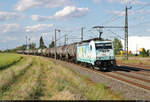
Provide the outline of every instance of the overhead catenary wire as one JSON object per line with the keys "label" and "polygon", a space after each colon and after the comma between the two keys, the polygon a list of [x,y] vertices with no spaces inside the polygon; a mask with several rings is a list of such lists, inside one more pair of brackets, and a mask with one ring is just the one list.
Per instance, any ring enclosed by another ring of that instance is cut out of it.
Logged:
{"label": "overhead catenary wire", "polygon": [[[108,20],[102,23],[102,25],[105,25],[113,22],[118,20],[122,18],[122,16],[120,15],[113,14],[115,15],[113,16]],[[122,12],[124,12],[124,10],[119,11]],[[110,14],[109,15],[110,17]]]}
{"label": "overhead catenary wire", "polygon": [[[120,19],[122,16],[120,16],[116,17],[115,18],[113,17],[109,22],[105,22],[107,23],[111,22],[111,23],[115,21]],[[73,32],[77,30],[75,30],[61,30],[61,32],[68,32],[75,33]],[[88,34],[89,33],[85,33],[89,35],[85,38],[87,38],[90,37],[88,38],[95,36],[97,35],[94,35],[96,33],[93,33],[93,35],[92,36]],[[63,37],[58,37],[60,38],[56,40],[58,41],[64,38],[64,34]],[[69,34],[67,35],[72,36],[74,34]],[[79,39],[77,38],[73,37],[75,38],[69,38],[72,39]],[[144,8],[143,6],[142,8]],[[142,21],[142,23],[143,23],[143,22]],[[146,23],[147,23],[147,22],[146,21]],[[141,24],[141,23],[140,22],[140,24]],[[78,35],[77,34],[77,36],[78,36]]]}
{"label": "overhead catenary wire", "polygon": [[133,25],[130,25],[130,27],[137,27],[137,26],[145,24],[150,23],[150,19],[149,21],[141,22],[137,24]]}
{"label": "overhead catenary wire", "polygon": [[[145,4],[145,5],[134,10],[135,11],[144,9],[146,7],[150,6],[150,3],[149,3]],[[136,17],[132,17],[134,18],[130,18],[129,20],[135,20]]]}
{"label": "overhead catenary wire", "polygon": [[143,9],[144,8],[148,6],[150,6],[150,3],[148,3],[143,6],[136,9],[137,10]]}
{"label": "overhead catenary wire", "polygon": [[106,21],[103,23],[101,24],[104,25],[105,25],[113,22],[120,19],[122,16],[117,16],[119,17],[111,18],[111,20]]}
{"label": "overhead catenary wire", "polygon": [[109,29],[107,31],[111,32],[112,34],[118,37],[119,37],[119,38],[124,40],[124,38],[123,38],[119,35],[115,33]]}
{"label": "overhead catenary wire", "polygon": [[[102,25],[114,22],[114,21],[118,20],[123,16],[118,16],[120,17],[113,17],[109,20],[104,22],[103,24],[102,22]],[[143,6],[136,9],[134,10],[139,10],[144,8],[150,5],[150,3],[148,3]],[[135,19],[134,17],[133,19]],[[130,18],[129,20],[131,20]]]}

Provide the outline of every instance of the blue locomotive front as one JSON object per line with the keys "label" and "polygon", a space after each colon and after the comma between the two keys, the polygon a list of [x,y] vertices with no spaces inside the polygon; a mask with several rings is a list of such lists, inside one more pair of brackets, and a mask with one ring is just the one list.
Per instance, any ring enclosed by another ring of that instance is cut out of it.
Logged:
{"label": "blue locomotive front", "polygon": [[96,67],[102,70],[107,70],[112,68],[115,67],[116,63],[114,51],[113,42],[111,41],[92,41],[83,43],[77,45],[77,61],[85,63],[88,63],[91,64],[95,69]]}

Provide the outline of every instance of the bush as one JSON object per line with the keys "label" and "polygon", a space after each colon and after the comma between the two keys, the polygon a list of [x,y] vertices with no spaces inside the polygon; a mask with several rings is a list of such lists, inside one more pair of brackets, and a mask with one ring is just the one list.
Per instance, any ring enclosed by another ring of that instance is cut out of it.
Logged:
{"label": "bush", "polygon": [[141,53],[142,58],[143,57],[147,57],[148,55],[148,53],[144,48],[142,52]]}

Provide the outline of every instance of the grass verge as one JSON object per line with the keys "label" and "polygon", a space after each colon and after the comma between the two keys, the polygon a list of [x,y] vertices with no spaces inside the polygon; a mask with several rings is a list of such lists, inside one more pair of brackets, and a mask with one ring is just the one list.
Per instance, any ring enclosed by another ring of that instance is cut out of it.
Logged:
{"label": "grass verge", "polygon": [[8,89],[8,86],[9,88],[11,84],[12,85],[17,79],[19,77],[24,74],[27,69],[31,66],[32,66],[32,59],[28,59],[27,61],[27,58],[24,58],[23,60],[18,63],[18,64],[7,69],[0,72],[0,83],[1,81],[0,88],[0,94],[1,94]]}
{"label": "grass verge", "polygon": [[124,59],[124,57],[116,57],[118,63],[128,64],[132,64],[143,65],[150,65],[150,58],[136,57],[129,57],[129,59],[127,60]]}
{"label": "grass verge", "polygon": [[119,94],[117,94],[104,85],[100,83],[97,84],[87,78],[88,77],[82,76],[71,70],[60,65],[57,65],[52,62],[47,60],[43,58],[42,61],[43,61],[44,69],[43,67],[45,77],[43,79],[44,84],[43,89],[44,91],[43,96],[40,97],[40,99],[49,100],[88,100],[120,100],[125,99]]}
{"label": "grass verge", "polygon": [[7,90],[1,95],[0,99],[3,100],[15,100],[13,99],[17,100],[30,99],[34,99],[34,96],[36,95],[34,95],[37,91],[38,85],[39,87],[39,83],[40,69],[39,64],[34,61],[33,63],[32,61],[32,67],[28,70],[21,76],[17,78],[16,82],[10,86],[8,90]]}

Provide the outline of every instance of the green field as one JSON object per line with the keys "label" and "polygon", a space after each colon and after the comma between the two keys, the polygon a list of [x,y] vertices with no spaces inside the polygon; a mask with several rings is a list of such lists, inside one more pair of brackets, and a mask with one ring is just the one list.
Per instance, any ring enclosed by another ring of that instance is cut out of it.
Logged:
{"label": "green field", "polygon": [[[14,65],[12,65],[5,69],[0,71],[0,100],[26,100],[30,99],[47,100],[99,100],[120,100],[124,99],[121,95],[114,92],[104,85],[105,84],[99,83],[95,83],[86,77],[76,73],[69,68],[64,67],[61,65],[57,64],[49,59],[37,56],[24,56],[22,55],[23,57],[24,58]],[[5,54],[8,58],[11,54]],[[11,55],[17,57],[17,56],[21,57],[18,55]],[[5,56],[3,55],[1,54],[1,56]]]}
{"label": "green field", "polygon": [[125,60],[123,56],[117,56],[116,58],[118,62],[119,63],[130,64],[143,65],[150,65],[150,57],[146,57],[134,56],[129,56],[128,60]]}
{"label": "green field", "polygon": [[22,57],[16,54],[6,53],[0,53],[0,70],[4,68],[6,68],[16,63],[20,60],[21,60]]}

